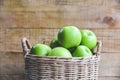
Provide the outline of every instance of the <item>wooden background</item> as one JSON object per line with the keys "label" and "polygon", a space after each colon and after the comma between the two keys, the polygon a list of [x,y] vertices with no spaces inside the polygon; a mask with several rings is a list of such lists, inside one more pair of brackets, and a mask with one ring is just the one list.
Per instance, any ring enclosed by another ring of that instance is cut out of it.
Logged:
{"label": "wooden background", "polygon": [[24,58],[22,53],[21,40],[23,37],[27,37],[30,41],[32,45],[36,43],[42,43],[43,40],[46,40],[49,44],[49,40],[56,36],[58,29],[66,25],[72,25],[76,26],[80,29],[89,29],[95,32],[99,40],[103,41],[103,49],[102,49],[100,66],[99,75],[99,80],[120,80],[120,0],[0,0],[0,80],[25,80],[24,67]]}

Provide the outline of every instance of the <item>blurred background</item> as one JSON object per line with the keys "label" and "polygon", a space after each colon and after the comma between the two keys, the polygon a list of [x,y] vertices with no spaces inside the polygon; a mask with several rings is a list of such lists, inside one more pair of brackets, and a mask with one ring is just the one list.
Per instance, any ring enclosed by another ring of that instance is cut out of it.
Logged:
{"label": "blurred background", "polygon": [[93,31],[96,35],[103,43],[102,49],[101,58],[99,69],[99,80],[120,80],[120,0],[0,0],[0,80],[25,80],[24,59],[24,57],[22,51],[21,40],[24,36],[25,37],[29,39],[32,45],[36,43],[43,43],[44,39],[45,40],[47,45],[50,41],[53,37],[55,37],[59,29],[67,25],[72,25],[76,26],[80,29],[89,29]]}

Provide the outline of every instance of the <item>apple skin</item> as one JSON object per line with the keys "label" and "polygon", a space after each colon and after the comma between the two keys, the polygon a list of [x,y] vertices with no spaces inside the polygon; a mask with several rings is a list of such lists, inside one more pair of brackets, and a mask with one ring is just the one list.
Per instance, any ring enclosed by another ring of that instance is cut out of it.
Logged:
{"label": "apple skin", "polygon": [[82,37],[81,34],[80,30],[76,27],[74,26],[66,26],[62,28],[61,28],[58,33],[58,40],[60,44],[64,47],[68,49],[69,48],[79,46],[79,45],[81,42]]}
{"label": "apple skin", "polygon": [[44,44],[36,44],[31,48],[30,53],[30,54],[34,54],[38,56],[47,56],[48,54],[51,50],[52,49],[48,46]]}
{"label": "apple skin", "polygon": [[61,45],[60,46],[59,42],[57,38],[52,38],[54,39],[50,42],[50,46],[52,49],[56,47],[60,47]]}
{"label": "apple skin", "polygon": [[96,47],[97,42],[97,38],[94,32],[93,32],[89,30],[81,30],[82,38],[81,45],[85,45],[86,46],[90,49],[92,49]]}
{"label": "apple skin", "polygon": [[73,54],[73,57],[91,57],[93,54],[89,48],[83,45],[81,45],[77,47]]}
{"label": "apple skin", "polygon": [[54,47],[48,55],[49,56],[54,56],[67,58],[71,58],[72,56],[70,52],[68,52],[70,51],[65,48],[61,47],[56,47],[55,49]]}

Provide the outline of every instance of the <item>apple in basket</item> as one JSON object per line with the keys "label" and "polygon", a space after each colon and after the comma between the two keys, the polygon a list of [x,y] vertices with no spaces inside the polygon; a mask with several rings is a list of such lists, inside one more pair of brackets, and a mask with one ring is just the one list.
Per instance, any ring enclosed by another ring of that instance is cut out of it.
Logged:
{"label": "apple in basket", "polygon": [[70,52],[68,52],[70,51],[65,48],[61,47],[56,47],[55,49],[54,47],[48,55],[49,56],[55,56],[67,58],[71,58],[72,56]]}
{"label": "apple in basket", "polygon": [[93,50],[96,46],[97,42],[97,38],[95,34],[95,33],[90,30],[79,30],[77,27],[73,26],[66,26],[62,28],[61,28],[58,33],[56,38],[53,38],[50,44],[50,46],[43,44],[35,44],[32,48],[30,52],[32,54],[34,54],[40,56],[51,56],[64,57],[68,58],[73,57],[91,57],[93,55],[92,48]]}
{"label": "apple in basket", "polygon": [[51,50],[52,49],[48,46],[44,44],[36,44],[31,48],[30,53],[30,54],[34,54],[40,56],[47,56],[48,54]]}
{"label": "apple in basket", "polygon": [[69,48],[78,46],[81,42],[82,37],[81,34],[80,30],[76,27],[74,26],[66,26],[62,28],[61,28],[58,33],[58,37],[57,35],[59,43],[63,46],[63,47],[68,49]]}
{"label": "apple in basket", "polygon": [[97,42],[97,38],[95,34],[95,33],[90,30],[81,30],[82,38],[81,44],[86,46],[90,49],[92,49],[96,47]]}
{"label": "apple in basket", "polygon": [[62,45],[60,45],[58,40],[55,36],[55,39],[54,37],[50,43],[50,46],[52,49],[56,47],[60,47]]}
{"label": "apple in basket", "polygon": [[73,57],[91,57],[93,55],[90,49],[87,47],[83,45],[81,45],[77,47],[73,54]]}

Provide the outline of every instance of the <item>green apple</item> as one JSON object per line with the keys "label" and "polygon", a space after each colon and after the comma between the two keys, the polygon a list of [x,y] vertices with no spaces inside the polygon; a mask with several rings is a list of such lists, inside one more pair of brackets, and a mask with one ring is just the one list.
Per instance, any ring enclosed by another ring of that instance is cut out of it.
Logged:
{"label": "green apple", "polygon": [[61,45],[66,48],[69,48],[78,46],[81,42],[82,37],[81,34],[80,30],[76,27],[74,26],[66,26],[62,28],[61,28],[58,33],[58,40]]}
{"label": "green apple", "polygon": [[52,49],[48,46],[44,44],[36,44],[31,48],[30,53],[33,54],[40,56],[47,56],[48,54],[51,50]]}
{"label": "green apple", "polygon": [[52,48],[59,47],[61,46],[59,43],[57,38],[53,38],[53,39],[50,44],[51,49]]}
{"label": "green apple", "polygon": [[68,49],[71,53],[72,55],[73,53],[76,49],[78,47],[73,47]]}
{"label": "green apple", "polygon": [[73,54],[73,57],[91,57],[93,55],[90,49],[87,47],[83,45],[81,45],[77,47]]}
{"label": "green apple", "polygon": [[93,32],[89,30],[81,30],[82,38],[81,44],[86,46],[90,49],[92,49],[96,47],[97,42],[97,38],[94,32]]}
{"label": "green apple", "polygon": [[70,51],[63,47],[56,47],[55,49],[54,47],[48,55],[49,56],[56,56],[60,57],[71,58],[72,56],[70,52],[68,52]]}

